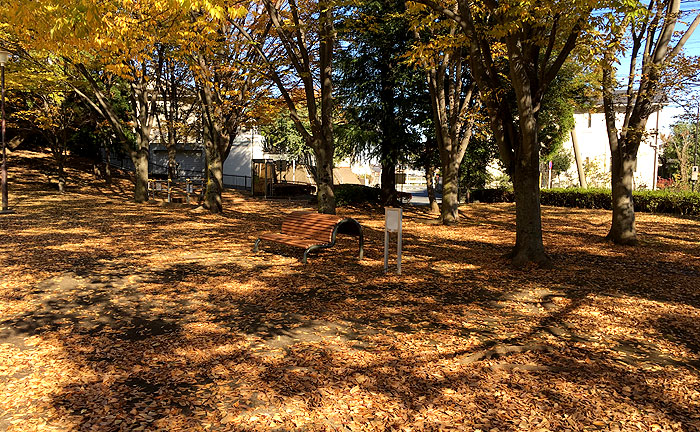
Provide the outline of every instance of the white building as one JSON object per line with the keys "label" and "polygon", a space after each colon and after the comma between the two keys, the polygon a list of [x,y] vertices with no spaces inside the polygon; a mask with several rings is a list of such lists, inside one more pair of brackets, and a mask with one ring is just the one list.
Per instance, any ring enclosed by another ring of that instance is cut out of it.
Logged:
{"label": "white building", "polygon": [[[603,112],[575,113],[575,128],[573,132],[576,137],[582,165],[588,186],[610,187],[611,153],[605,123],[605,116]],[[666,107],[662,108],[650,116],[646,126],[646,135],[640,145],[637,155],[637,164],[634,174],[635,189],[651,189],[655,188],[658,169],[656,162],[658,157],[657,144],[660,145],[657,132],[657,118],[660,130],[667,128],[672,120],[671,116],[664,112]],[[564,148],[571,154],[574,162],[566,173],[561,174],[552,180],[553,187],[570,187],[579,185],[579,180],[577,166],[573,157],[574,151],[571,135],[564,144]],[[617,113],[616,118],[617,127],[620,128],[624,119],[624,113]]]}
{"label": "white building", "polygon": [[250,185],[252,169],[252,160],[270,158],[264,151],[265,138],[254,129],[241,131],[235,139],[231,147],[230,152],[223,165],[223,182],[225,186],[250,189]]}
{"label": "white building", "polygon": [[[567,171],[554,176],[551,181],[552,187],[579,187],[579,177],[571,135],[575,134],[578,144],[579,155],[587,186],[594,187],[610,188],[611,155],[605,122],[605,116],[601,109],[593,112],[580,112],[574,114],[575,126],[573,131],[563,145],[564,149],[571,155],[572,164]],[[674,121],[674,116],[679,113],[677,109],[664,106],[649,117],[646,127],[646,135],[639,147],[637,158],[637,164],[634,174],[635,189],[654,189],[659,165],[655,163],[660,155],[661,138],[657,136],[657,122],[660,134],[667,133]],[[493,179],[503,178],[503,173],[497,161],[493,161],[486,169]],[[543,177],[542,184],[547,184],[548,174],[546,167],[547,160],[541,162],[545,167],[541,173]],[[617,128],[621,127],[624,117],[624,113],[618,113],[616,118]],[[498,187],[499,182],[494,180],[487,186],[492,187]]]}

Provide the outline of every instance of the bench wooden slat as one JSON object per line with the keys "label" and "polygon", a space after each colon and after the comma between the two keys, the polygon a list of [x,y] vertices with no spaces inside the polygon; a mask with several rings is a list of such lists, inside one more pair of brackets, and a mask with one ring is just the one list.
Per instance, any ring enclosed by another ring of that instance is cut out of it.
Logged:
{"label": "bench wooden slat", "polygon": [[298,247],[307,248],[318,243],[313,240],[305,239],[283,234],[279,233],[267,233],[261,235],[259,238]]}
{"label": "bench wooden slat", "polygon": [[283,221],[280,233],[264,233],[256,241],[253,251],[257,251],[260,240],[268,240],[292,246],[306,248],[302,262],[306,262],[306,255],[313,249],[332,247],[335,243],[335,235],[340,227],[344,227],[341,233],[358,235],[360,239],[360,260],[363,255],[363,240],[362,229],[359,223],[353,219],[345,219],[335,215],[330,215],[304,211],[298,211],[287,215]]}
{"label": "bench wooden slat", "polygon": [[334,226],[343,219],[337,216],[306,212],[294,212],[287,217],[283,223],[281,233],[289,235],[313,239],[323,244],[331,243]]}

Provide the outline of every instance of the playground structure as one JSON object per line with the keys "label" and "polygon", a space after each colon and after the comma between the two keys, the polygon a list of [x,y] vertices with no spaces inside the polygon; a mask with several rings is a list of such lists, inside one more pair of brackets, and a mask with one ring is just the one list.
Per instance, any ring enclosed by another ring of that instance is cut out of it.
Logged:
{"label": "playground structure", "polygon": [[[268,158],[266,159],[253,159],[251,172],[252,180],[252,195],[266,197],[284,197],[300,195],[307,195],[315,192],[315,185],[299,181],[295,181],[295,173],[298,167],[295,162],[290,162],[284,159],[278,159]],[[290,168],[292,173],[292,181],[288,179]]]}

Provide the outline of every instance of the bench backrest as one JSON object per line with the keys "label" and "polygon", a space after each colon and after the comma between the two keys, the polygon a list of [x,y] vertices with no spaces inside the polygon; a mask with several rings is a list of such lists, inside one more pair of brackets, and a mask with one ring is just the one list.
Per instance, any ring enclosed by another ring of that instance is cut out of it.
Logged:
{"label": "bench backrest", "polygon": [[324,244],[332,241],[333,230],[336,224],[344,218],[338,217],[340,216],[315,213],[315,212],[300,211],[292,213],[285,218],[282,224],[281,233],[314,240]]}

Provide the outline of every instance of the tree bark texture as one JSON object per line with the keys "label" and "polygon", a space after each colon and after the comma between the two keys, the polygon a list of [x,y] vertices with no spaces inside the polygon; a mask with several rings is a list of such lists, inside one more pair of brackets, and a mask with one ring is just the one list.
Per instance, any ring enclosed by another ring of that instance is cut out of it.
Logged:
{"label": "tree bark texture", "polygon": [[[615,82],[615,69],[613,65],[613,57],[611,52],[606,52],[604,57],[603,80],[603,99],[606,128],[611,154],[612,217],[611,226],[606,239],[621,245],[635,245],[637,241],[633,195],[634,185],[634,171],[636,164],[637,151],[642,138],[641,131],[646,127],[646,117],[639,115],[638,109],[625,116],[626,127],[619,133],[616,123],[616,111],[614,98]],[[632,109],[633,105],[629,105],[628,109]]]}
{"label": "tree bark texture", "polygon": [[140,146],[137,150],[130,152],[131,158],[135,168],[135,179],[134,200],[138,203],[146,202],[149,200],[148,191],[149,168],[148,151],[148,147],[144,148]]}
{"label": "tree bark texture", "polygon": [[110,148],[111,144],[111,138],[108,145],[105,148],[105,153],[104,174],[105,182],[108,186],[112,184],[111,161],[111,152]]}
{"label": "tree bark texture", "polygon": [[[477,104],[478,96],[475,82],[466,70],[467,62],[461,49],[447,49],[443,52],[437,54],[428,62],[424,63],[429,91],[437,144],[441,161],[443,189],[442,193],[441,220],[444,225],[456,224],[459,219],[459,169],[471,137],[475,117],[468,112]],[[455,36],[459,28],[456,22],[451,25],[449,36]],[[414,36],[418,41],[420,36],[416,30]]]}
{"label": "tree bark texture", "polygon": [[136,184],[134,197],[136,202],[148,202],[148,191],[149,167],[150,138],[153,121],[156,115],[155,98],[148,86],[146,78],[142,77],[140,80],[130,83],[131,90],[130,97],[133,110],[132,117],[136,126],[135,130],[136,134],[136,150],[130,153],[135,166],[135,170]]}
{"label": "tree bark texture", "polygon": [[399,150],[401,146],[400,140],[400,132],[401,127],[398,123],[396,112],[396,104],[394,96],[394,83],[391,78],[392,70],[392,66],[389,61],[389,55],[379,60],[380,78],[380,88],[381,118],[379,120],[381,135],[380,141],[381,163],[382,168],[381,179],[381,199],[382,205],[393,207],[398,205],[398,198],[396,180],[396,167],[399,157]]}
{"label": "tree bark texture", "polygon": [[[223,186],[223,163],[229,142],[229,137],[225,134],[221,120],[220,115],[217,111],[217,105],[215,102],[215,94],[206,83],[198,87],[198,94],[202,107],[202,121],[207,170],[206,175],[207,182],[204,194],[204,207],[213,213],[219,213],[223,211],[223,202],[222,198]],[[203,60],[200,56],[200,63],[203,64]]]}
{"label": "tree bark texture", "polygon": [[136,141],[136,148],[132,148],[132,141],[127,136],[124,124],[117,114],[118,111],[114,105],[109,95],[109,86],[105,92],[84,64],[76,64],[78,70],[88,82],[94,95],[94,100],[78,88],[73,86],[73,90],[96,112],[108,121],[118,141],[130,156],[135,167],[135,181],[134,200],[139,203],[148,201],[148,157],[151,129],[156,113],[156,99],[149,88],[146,65],[132,65],[132,70],[137,78],[129,84],[130,90],[129,97],[131,104],[131,118],[135,125]]}
{"label": "tree bark texture", "polygon": [[612,178],[612,221],[610,230],[606,238],[618,244],[625,245],[636,245],[637,239],[633,194],[634,186],[634,168],[636,164],[636,152],[633,154],[626,154],[621,149],[622,145],[618,147],[612,156],[611,170]]}
{"label": "tree bark texture", "polygon": [[442,195],[441,218],[444,225],[451,225],[457,223],[459,219],[459,198],[458,194],[459,184],[459,165],[456,160],[443,161],[442,172]]}
{"label": "tree bark texture", "polygon": [[316,168],[316,176],[315,180],[317,184],[318,212],[328,214],[335,214],[336,206],[333,184],[333,170],[334,166],[333,157],[333,148],[331,144],[327,142],[320,142],[315,144]]}
{"label": "tree bark texture", "polygon": [[398,199],[396,185],[396,164],[394,160],[390,158],[382,159],[381,168],[382,166],[381,177],[381,185],[380,196],[382,205],[392,207],[396,206],[398,203]]}
{"label": "tree bark texture", "polygon": [[510,256],[515,267],[521,267],[529,262],[533,262],[542,266],[548,266],[550,262],[548,257],[545,253],[542,237],[539,174],[539,155],[537,151],[526,163],[518,163],[513,174],[513,180],[516,209],[516,239],[515,246]]}
{"label": "tree bark texture", "polygon": [[440,207],[438,203],[437,203],[435,187],[435,171],[433,166],[427,166],[425,172],[426,170],[426,177],[427,191],[429,203],[430,213],[433,214],[440,214]]}
{"label": "tree bark texture", "polygon": [[216,144],[207,139],[205,143],[206,164],[207,168],[206,177],[207,181],[204,196],[204,207],[214,213],[219,213],[223,211],[222,193],[223,191],[223,162],[221,158],[221,153],[219,152]]}

